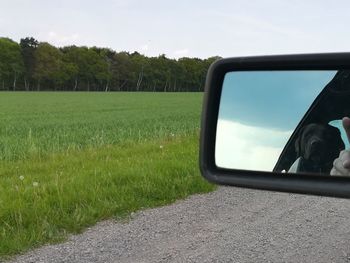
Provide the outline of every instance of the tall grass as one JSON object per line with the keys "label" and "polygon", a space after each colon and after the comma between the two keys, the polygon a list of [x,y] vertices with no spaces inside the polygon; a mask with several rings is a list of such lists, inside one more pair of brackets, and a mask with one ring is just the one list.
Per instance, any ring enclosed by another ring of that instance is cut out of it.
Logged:
{"label": "tall grass", "polygon": [[127,141],[142,142],[152,139],[162,138],[169,135],[184,136],[199,128],[200,107],[202,94],[196,93],[75,93],[0,93],[0,160],[10,160],[25,159],[31,156],[44,156],[49,153],[60,152],[69,149],[84,149],[88,147],[96,147],[108,144],[119,144]]}
{"label": "tall grass", "polygon": [[113,217],[118,218],[140,209],[166,204],[194,193],[201,193],[213,190],[213,186],[204,181],[199,175],[198,166],[198,134],[201,94],[113,93],[108,94],[92,93],[0,93],[0,257],[16,254],[48,242],[56,242],[65,238],[68,233],[76,233],[99,220]]}

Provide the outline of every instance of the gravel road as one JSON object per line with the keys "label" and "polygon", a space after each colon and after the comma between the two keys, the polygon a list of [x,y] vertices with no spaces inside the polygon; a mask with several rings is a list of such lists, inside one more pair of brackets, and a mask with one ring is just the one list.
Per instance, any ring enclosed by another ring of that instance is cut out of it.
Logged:
{"label": "gravel road", "polygon": [[13,262],[141,262],[350,262],[350,200],[251,190],[229,187],[221,187],[216,191],[209,194],[193,196],[169,206],[147,210],[134,214],[128,223],[105,221],[98,224],[79,235],[73,236],[63,244],[47,246],[40,248],[18,257]]}

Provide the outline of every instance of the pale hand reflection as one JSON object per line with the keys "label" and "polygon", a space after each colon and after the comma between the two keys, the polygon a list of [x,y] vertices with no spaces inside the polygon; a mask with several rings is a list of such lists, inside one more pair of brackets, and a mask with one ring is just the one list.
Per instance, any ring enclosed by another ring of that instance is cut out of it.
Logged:
{"label": "pale hand reflection", "polygon": [[[333,176],[350,176],[350,150],[344,150],[340,152],[339,157],[335,159],[333,163],[333,167],[330,173]],[[345,116],[342,120],[342,124],[347,136],[347,137],[350,142],[350,118]]]}

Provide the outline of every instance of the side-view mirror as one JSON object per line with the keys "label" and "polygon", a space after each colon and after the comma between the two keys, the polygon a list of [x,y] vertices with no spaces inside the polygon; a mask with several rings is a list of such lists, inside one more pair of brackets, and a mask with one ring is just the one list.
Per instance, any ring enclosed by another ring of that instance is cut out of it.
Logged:
{"label": "side-view mirror", "polygon": [[[350,153],[348,153],[350,134],[350,114],[350,53],[333,53],[331,54],[313,54],[232,58],[218,60],[211,65],[207,75],[202,115],[200,147],[200,167],[203,176],[210,181],[218,184],[269,190],[350,198]],[[345,162],[349,162],[346,166],[338,168]],[[342,153],[348,160],[341,157]]]}

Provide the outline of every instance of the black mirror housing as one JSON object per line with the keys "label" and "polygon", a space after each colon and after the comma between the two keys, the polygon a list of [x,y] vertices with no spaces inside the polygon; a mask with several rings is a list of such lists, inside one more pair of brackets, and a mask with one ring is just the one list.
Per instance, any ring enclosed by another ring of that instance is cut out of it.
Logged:
{"label": "black mirror housing", "polygon": [[286,70],[350,70],[350,53],[329,53],[327,54],[278,55],[274,56],[244,57],[222,59],[213,63],[209,69],[206,80],[201,123],[200,146],[200,169],[203,177],[212,182],[217,184],[268,190],[297,193],[349,198],[350,196],[350,177],[330,176],[324,176],[309,174],[294,174],[245,170],[231,169],[221,168],[216,165],[215,156],[216,131],[218,118],[220,101],[225,73],[235,71],[263,71]]}

